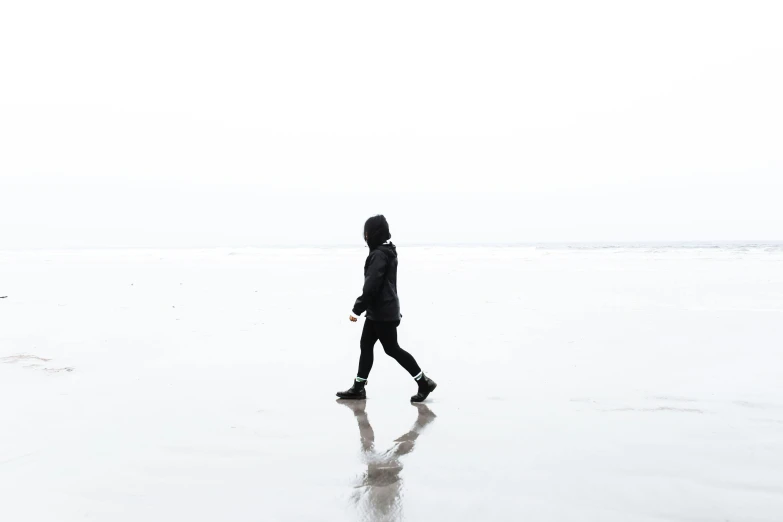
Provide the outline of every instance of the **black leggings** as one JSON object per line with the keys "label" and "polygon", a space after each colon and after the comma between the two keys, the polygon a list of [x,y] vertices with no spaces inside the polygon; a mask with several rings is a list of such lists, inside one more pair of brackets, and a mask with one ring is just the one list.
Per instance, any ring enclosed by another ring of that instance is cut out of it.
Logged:
{"label": "black leggings", "polygon": [[373,351],[376,341],[380,340],[386,354],[392,357],[414,377],[418,375],[421,371],[413,356],[400,347],[397,340],[397,331],[400,321],[388,322],[365,320],[360,343],[361,351],[358,374],[360,378],[367,379],[374,361]]}

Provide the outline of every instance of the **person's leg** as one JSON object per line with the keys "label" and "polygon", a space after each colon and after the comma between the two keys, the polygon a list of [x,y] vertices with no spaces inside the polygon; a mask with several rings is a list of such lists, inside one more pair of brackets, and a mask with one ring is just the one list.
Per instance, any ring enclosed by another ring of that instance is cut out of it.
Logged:
{"label": "person's leg", "polygon": [[362,333],[360,345],[361,350],[358,373],[351,387],[347,390],[337,392],[337,396],[341,399],[346,399],[361,400],[366,398],[365,386],[373,363],[373,348],[378,338],[372,321],[366,320]]}
{"label": "person's leg", "polygon": [[374,361],[374,355],[373,353],[375,344],[378,340],[378,336],[376,331],[375,322],[370,320],[365,320],[360,342],[360,347],[361,351],[357,376],[357,380],[367,380]]}
{"label": "person's leg", "polygon": [[394,359],[409,372],[412,377],[416,378],[422,373],[421,369],[412,355],[400,347],[397,340],[397,328],[399,321],[395,322],[376,322],[375,324],[378,337],[383,346],[385,352]]}

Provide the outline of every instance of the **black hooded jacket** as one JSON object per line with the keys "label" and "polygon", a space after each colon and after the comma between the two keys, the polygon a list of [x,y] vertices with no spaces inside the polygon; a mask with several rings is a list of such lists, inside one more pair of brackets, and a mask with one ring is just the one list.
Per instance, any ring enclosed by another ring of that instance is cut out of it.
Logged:
{"label": "black hooded jacket", "polygon": [[397,293],[397,272],[398,260],[395,246],[391,243],[386,243],[372,249],[366,260],[364,268],[364,284],[362,294],[356,301],[352,311],[357,316],[366,311],[366,318],[373,321],[399,321],[401,317],[399,300]]}

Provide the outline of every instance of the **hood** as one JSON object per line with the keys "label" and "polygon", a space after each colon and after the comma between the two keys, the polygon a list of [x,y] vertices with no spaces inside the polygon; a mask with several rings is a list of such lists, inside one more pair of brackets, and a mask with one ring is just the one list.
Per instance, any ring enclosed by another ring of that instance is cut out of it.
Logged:
{"label": "hood", "polygon": [[389,240],[391,236],[388,223],[386,219],[383,215],[376,215],[367,220],[364,227],[364,236],[370,250],[377,248]]}

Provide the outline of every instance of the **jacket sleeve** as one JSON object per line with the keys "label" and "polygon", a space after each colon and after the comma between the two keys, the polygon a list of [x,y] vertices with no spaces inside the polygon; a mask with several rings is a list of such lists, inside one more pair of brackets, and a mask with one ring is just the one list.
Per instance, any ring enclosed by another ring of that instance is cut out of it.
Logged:
{"label": "jacket sleeve", "polygon": [[382,252],[374,252],[367,268],[363,288],[362,295],[358,297],[353,308],[353,313],[357,316],[364,312],[372,303],[382,285],[385,278],[388,262],[386,257]]}

